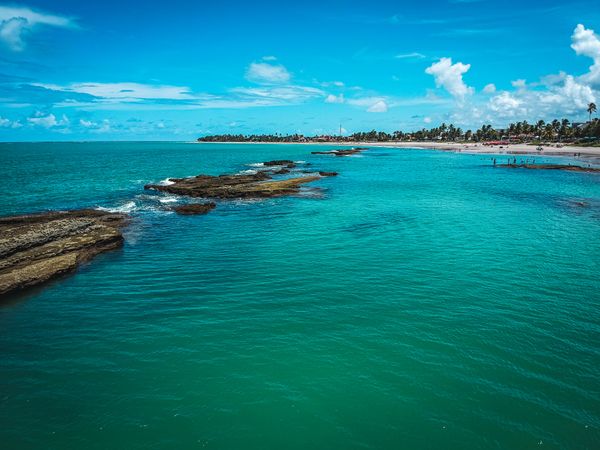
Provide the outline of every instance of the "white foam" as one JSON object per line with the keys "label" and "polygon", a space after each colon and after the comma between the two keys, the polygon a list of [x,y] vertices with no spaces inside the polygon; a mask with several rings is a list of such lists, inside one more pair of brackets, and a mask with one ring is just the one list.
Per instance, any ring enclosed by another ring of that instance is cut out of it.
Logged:
{"label": "white foam", "polygon": [[118,207],[113,208],[97,207],[96,209],[109,212],[118,213],[129,213],[135,210],[137,206],[135,202],[134,201],[130,201]]}
{"label": "white foam", "polygon": [[294,161],[294,163],[299,164],[306,164],[306,161],[300,160],[298,161]]}
{"label": "white foam", "polygon": [[162,203],[174,203],[179,201],[179,198],[178,198],[174,196],[166,196],[168,197],[160,198],[159,197],[159,202]]}
{"label": "white foam", "polygon": [[165,186],[171,185],[176,183],[170,180],[172,179],[168,178],[165,178],[167,179],[162,180],[157,184]]}
{"label": "white foam", "polygon": [[256,170],[250,169],[248,170],[243,170],[238,172],[237,174],[242,175],[253,175],[259,172]]}
{"label": "white foam", "polygon": [[247,164],[248,166],[253,167],[263,167],[265,166],[264,163],[260,162],[259,163],[255,163]]}

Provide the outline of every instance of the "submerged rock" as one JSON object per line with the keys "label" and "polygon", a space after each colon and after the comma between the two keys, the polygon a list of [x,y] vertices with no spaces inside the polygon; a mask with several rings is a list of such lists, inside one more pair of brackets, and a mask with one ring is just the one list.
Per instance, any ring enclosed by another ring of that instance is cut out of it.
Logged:
{"label": "submerged rock", "polygon": [[178,206],[173,208],[175,212],[181,215],[198,215],[207,213],[216,207],[216,204],[213,202],[207,202],[209,203],[195,204],[190,204]]}
{"label": "submerged rock", "polygon": [[349,149],[345,150],[320,151],[318,151],[311,152],[311,154],[315,154],[332,155],[339,157],[346,156],[348,156],[360,153],[365,150],[367,150],[367,148],[362,148],[358,147],[358,148]]}
{"label": "submerged rock", "polygon": [[338,174],[338,172],[331,171],[331,172],[324,171],[320,171],[318,172],[320,176],[325,177],[337,176]]}
{"label": "submerged rock", "polygon": [[553,164],[498,164],[497,167],[512,168],[520,168],[538,170],[558,170],[580,172],[600,172],[600,168],[586,167],[573,165]]}
{"label": "submerged rock", "polygon": [[296,167],[296,164],[291,160],[273,160],[271,161],[263,162],[264,166],[284,166],[288,168],[292,168]]}
{"label": "submerged rock", "polygon": [[73,272],[81,262],[87,261],[100,253],[121,247],[124,241],[121,230],[128,220],[126,215],[88,209],[80,210],[43,213],[0,218],[0,297],[43,283],[66,273]]}
{"label": "submerged rock", "polygon": [[298,193],[301,185],[318,180],[320,176],[311,176],[278,180],[273,180],[268,173],[263,171],[253,174],[223,175],[216,176],[200,175],[194,177],[179,179],[169,179],[173,183],[168,185],[154,184],[145,185],[145,189],[155,190],[193,197],[230,199],[237,198],[268,198],[294,194]]}

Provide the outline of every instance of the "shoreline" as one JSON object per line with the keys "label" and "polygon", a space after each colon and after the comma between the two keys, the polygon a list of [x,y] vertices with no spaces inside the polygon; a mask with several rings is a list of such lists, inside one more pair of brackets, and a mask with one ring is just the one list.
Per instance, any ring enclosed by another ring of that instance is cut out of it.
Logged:
{"label": "shoreline", "polygon": [[345,146],[361,146],[391,148],[402,148],[423,149],[472,154],[496,154],[554,156],[559,156],[572,157],[577,155],[589,157],[600,157],[600,147],[596,147],[564,146],[560,148],[548,145],[542,145],[542,150],[538,151],[534,145],[522,144],[512,144],[505,146],[488,146],[478,143],[470,144],[441,142],[437,143],[425,141],[399,142],[229,142],[201,142],[195,141],[192,143],[205,144],[232,144],[253,145],[257,144],[286,145]]}

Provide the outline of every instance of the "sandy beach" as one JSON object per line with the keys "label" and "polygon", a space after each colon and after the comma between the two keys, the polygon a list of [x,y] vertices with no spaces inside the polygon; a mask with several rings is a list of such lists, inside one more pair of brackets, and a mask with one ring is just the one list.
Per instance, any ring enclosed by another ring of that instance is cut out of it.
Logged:
{"label": "sandy beach", "polygon": [[[525,144],[512,144],[503,146],[493,145],[484,145],[481,143],[458,143],[425,141],[395,142],[292,142],[288,143],[282,142],[209,142],[212,144],[264,144],[307,145],[320,145],[366,147],[403,148],[431,149],[443,151],[477,154],[537,155],[542,156],[558,156],[569,157],[578,156],[590,158],[600,158],[600,147],[568,146],[557,147],[557,144],[542,145],[541,150],[537,150],[537,146]],[[201,144],[206,142],[196,142]]]}

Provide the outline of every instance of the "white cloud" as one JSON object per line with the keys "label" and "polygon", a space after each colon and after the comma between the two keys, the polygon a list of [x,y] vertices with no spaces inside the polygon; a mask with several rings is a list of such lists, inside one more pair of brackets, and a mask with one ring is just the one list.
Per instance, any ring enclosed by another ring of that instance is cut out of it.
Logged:
{"label": "white cloud", "polygon": [[367,112],[386,112],[388,109],[388,99],[384,97],[378,96],[374,96],[370,97],[366,97],[350,98],[346,100],[346,103],[353,106],[357,106],[365,108]]}
{"label": "white cloud", "polygon": [[101,133],[105,133],[111,131],[110,122],[107,118],[99,122],[92,121],[90,120],[80,119],[79,124],[83,127],[93,132]]}
{"label": "white cloud", "polygon": [[33,125],[38,126],[45,128],[66,127],[68,126],[70,122],[66,115],[63,114],[61,118],[58,120],[54,114],[45,114],[38,111],[31,117],[27,118],[28,122]]}
{"label": "white cloud", "polygon": [[230,92],[247,97],[279,101],[287,101],[296,102],[324,96],[325,94],[321,89],[305,86],[285,85],[287,86],[272,86],[248,88],[244,87],[234,88],[230,90]]}
{"label": "white cloud", "polygon": [[400,59],[422,59],[426,57],[425,55],[417,52],[410,52],[412,53],[399,54],[395,56],[395,58]]}
{"label": "white cloud", "polygon": [[540,93],[540,100],[544,103],[552,106],[556,106],[562,109],[572,111],[576,109],[582,110],[591,102],[595,102],[595,96],[593,90],[588,86],[581,83],[572,76],[567,75],[562,86],[551,86],[548,93]]}
{"label": "white cloud", "polygon": [[503,92],[491,98],[489,102],[489,108],[498,116],[506,118],[513,117],[524,114],[526,109],[522,107],[523,101],[519,99],[507,92]]}
{"label": "white cloud", "polygon": [[91,128],[95,126],[97,124],[94,122],[82,119],[81,118],[79,122],[80,124],[80,125],[86,128]]}
{"label": "white cloud", "polygon": [[433,76],[437,87],[442,87],[448,91],[451,95],[460,101],[464,100],[465,97],[473,92],[473,88],[466,85],[463,79],[463,75],[471,68],[470,64],[465,64],[458,62],[456,64],[452,64],[452,58],[441,58],[438,62],[433,64],[424,71]]}
{"label": "white cloud", "polygon": [[35,31],[41,26],[49,26],[65,28],[74,27],[75,23],[69,18],[62,16],[44,13],[35,11],[26,7],[12,6],[0,6],[0,40],[10,49],[14,51],[22,51],[25,47],[25,36]]}
{"label": "white cloud", "polygon": [[424,123],[429,124],[433,121],[432,120],[430,117],[425,117],[423,120]]}
{"label": "white cloud", "polygon": [[343,94],[338,95],[338,96],[331,94],[330,94],[326,97],[325,102],[328,103],[340,103],[338,104],[344,103],[345,99]]}
{"label": "white cloud", "polygon": [[526,86],[526,80],[524,79],[518,79],[513,81],[512,80],[511,85],[514,87],[519,89],[527,87]]}
{"label": "white cloud", "polygon": [[582,55],[587,56],[593,59],[594,63],[590,68],[588,73],[581,77],[583,81],[594,86],[600,86],[600,38],[590,29],[586,29],[584,25],[578,24],[571,37],[572,41],[571,48],[575,51],[577,55]]}
{"label": "white cloud", "polygon": [[386,112],[388,111],[388,107],[387,103],[383,100],[381,100],[371,105],[367,110],[367,112],[376,113],[381,113]]}
{"label": "white cloud", "polygon": [[488,84],[483,88],[483,92],[489,94],[494,93],[496,92],[496,88],[495,84],[491,83],[489,84]]}
{"label": "white cloud", "polygon": [[130,101],[135,101],[152,99],[157,100],[192,100],[197,98],[188,87],[165,85],[153,85],[127,82],[113,83],[83,82],[85,83],[73,83],[63,86],[50,84],[34,83],[33,85],[48,89],[66,92],[73,92],[83,94],[87,94],[107,100]]}
{"label": "white cloud", "polygon": [[246,78],[250,81],[258,83],[285,83],[290,80],[291,76],[285,67],[281,65],[276,65],[265,63],[259,63],[253,62],[248,68],[246,74]]}
{"label": "white cloud", "polygon": [[582,83],[572,75],[566,75],[562,83],[555,83],[546,85],[544,90],[530,90],[524,87],[512,92],[504,91],[492,97],[487,105],[492,118],[499,119],[516,119],[550,117],[556,117],[573,114],[580,114],[590,102],[595,101],[595,93],[590,87]]}
{"label": "white cloud", "polygon": [[274,56],[270,55],[266,56],[263,56],[262,60],[267,61],[274,61],[278,59]]}
{"label": "white cloud", "polygon": [[22,127],[22,123],[19,120],[13,121],[7,118],[0,116],[0,128],[12,128],[14,129]]}

